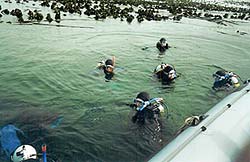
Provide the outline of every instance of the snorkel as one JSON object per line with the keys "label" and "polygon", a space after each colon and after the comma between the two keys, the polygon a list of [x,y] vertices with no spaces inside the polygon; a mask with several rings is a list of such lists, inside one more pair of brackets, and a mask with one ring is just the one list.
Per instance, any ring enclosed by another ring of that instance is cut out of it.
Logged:
{"label": "snorkel", "polygon": [[42,157],[43,161],[43,162],[47,162],[46,149],[46,145],[44,143],[42,146],[42,153],[43,159]]}

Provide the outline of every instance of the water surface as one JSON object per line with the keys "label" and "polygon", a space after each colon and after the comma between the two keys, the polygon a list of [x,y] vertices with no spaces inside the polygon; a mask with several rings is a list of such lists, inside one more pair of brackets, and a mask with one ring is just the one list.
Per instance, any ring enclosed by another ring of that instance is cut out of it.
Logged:
{"label": "water surface", "polygon": [[[212,73],[221,68],[233,71],[239,75],[243,80],[250,77],[249,71],[250,49],[249,42],[250,38],[249,34],[242,35],[236,32],[237,30],[250,33],[249,21],[237,21],[224,26],[202,20],[184,19],[179,22],[168,21],[136,23],[128,24],[119,20],[108,19],[104,21],[95,21],[89,18],[70,15],[60,24],[76,27],[62,27],[38,25],[19,25],[0,23],[0,126],[11,123],[24,131],[27,136],[22,140],[34,145],[38,150],[42,143],[47,143],[49,156],[64,162],[103,161],[128,162],[137,161],[144,161],[171,139],[183,123],[185,118],[192,115],[198,115],[205,112],[231,92],[215,92],[210,89],[213,82]],[[151,97],[163,97],[170,110],[170,116],[162,115],[163,128],[159,138],[154,140],[155,132],[147,126],[141,128],[131,123],[130,119],[133,113],[125,104],[131,103],[136,94],[142,90],[150,93]],[[161,62],[173,64],[180,76],[170,88],[165,87],[151,77],[153,70]],[[105,82],[103,73],[95,69],[98,62],[116,56],[117,68],[114,81]],[[162,37],[166,37],[171,47],[164,55],[160,55],[155,46],[156,42]],[[71,20],[72,16],[76,20]]]}

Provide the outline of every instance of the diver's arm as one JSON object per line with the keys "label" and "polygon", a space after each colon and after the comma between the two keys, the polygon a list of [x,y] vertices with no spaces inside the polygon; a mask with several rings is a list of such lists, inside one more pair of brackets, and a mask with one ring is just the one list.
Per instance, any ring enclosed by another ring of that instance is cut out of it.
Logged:
{"label": "diver's arm", "polygon": [[112,59],[113,67],[115,67],[115,56],[113,56]]}
{"label": "diver's arm", "polygon": [[104,61],[100,61],[99,63],[98,61],[97,67],[98,69],[102,69],[105,65],[105,62]]}

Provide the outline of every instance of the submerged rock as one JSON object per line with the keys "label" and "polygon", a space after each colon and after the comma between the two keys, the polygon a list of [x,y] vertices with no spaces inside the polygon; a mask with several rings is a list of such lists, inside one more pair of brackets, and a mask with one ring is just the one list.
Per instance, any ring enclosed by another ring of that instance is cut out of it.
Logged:
{"label": "submerged rock", "polygon": [[36,10],[34,10],[35,15],[34,13],[34,19],[38,21],[39,22],[43,20],[43,15]]}
{"label": "submerged rock", "polygon": [[6,15],[9,15],[10,13],[11,12],[7,9],[5,9],[0,12]]}
{"label": "submerged rock", "polygon": [[[109,17],[116,19],[118,18],[122,21],[126,20],[129,24],[133,21],[135,17],[139,23],[143,22],[144,20],[151,21],[157,21],[168,20],[170,16],[175,21],[180,21],[184,15],[184,17],[193,18],[197,18],[211,21],[212,19],[216,20],[220,20],[230,18],[235,19],[248,20],[249,18],[250,8],[232,7],[224,5],[219,5],[215,3],[208,3],[198,2],[184,1],[184,0],[172,2],[166,1],[137,1],[133,0],[129,1],[120,1],[94,0],[72,1],[62,0],[56,1],[46,0],[42,0],[40,4],[41,6],[48,7],[55,12],[55,21],[59,23],[61,21],[61,17],[60,12],[65,16],[67,12],[71,14],[77,14],[81,15],[83,11],[83,13],[88,16],[92,16],[96,20],[105,19]],[[44,16],[41,13],[29,10],[28,15],[28,19],[31,20],[42,21]],[[11,12],[7,9],[1,11],[1,14],[7,15]],[[47,14],[46,19],[48,22],[52,22],[54,20],[49,16]],[[11,15],[16,16],[21,19],[20,12],[18,12],[18,17],[15,12],[12,12]],[[219,14],[215,15],[210,13],[214,13],[213,11],[220,12],[218,11],[223,11],[223,14]],[[165,10],[169,12],[161,12],[161,10]],[[10,1],[6,0],[6,2],[10,3]],[[2,8],[0,4],[0,9]]]}
{"label": "submerged rock", "polygon": [[47,0],[46,0],[42,2],[41,5],[41,6],[50,7],[49,1]]}
{"label": "submerged rock", "polygon": [[128,17],[127,15],[127,22],[130,23],[133,21],[134,17],[133,15],[129,15]]}
{"label": "submerged rock", "polygon": [[229,16],[229,14],[227,13],[223,15],[224,18],[228,18]]}
{"label": "submerged rock", "polygon": [[10,13],[12,16],[16,16],[17,18],[21,18],[23,15],[21,10],[16,8],[17,9],[12,10]]}
{"label": "submerged rock", "polygon": [[34,18],[34,14],[30,9],[28,12],[28,20],[33,20]]}
{"label": "submerged rock", "polygon": [[182,19],[182,15],[177,15],[173,17],[173,20],[180,21]]}
{"label": "submerged rock", "polygon": [[61,17],[60,15],[60,11],[56,11],[55,17],[55,21],[58,23],[60,23]]}
{"label": "submerged rock", "polygon": [[48,13],[46,17],[46,20],[50,23],[54,20],[52,19],[50,14]]}

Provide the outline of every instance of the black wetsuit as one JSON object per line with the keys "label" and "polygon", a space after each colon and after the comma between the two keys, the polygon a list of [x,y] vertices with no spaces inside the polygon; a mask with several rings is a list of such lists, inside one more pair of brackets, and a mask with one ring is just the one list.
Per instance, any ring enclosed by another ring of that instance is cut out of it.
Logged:
{"label": "black wetsuit", "polygon": [[113,78],[114,74],[113,72],[108,72],[105,66],[104,69],[103,68],[105,75],[105,79],[110,80]]}
{"label": "black wetsuit", "polygon": [[228,84],[228,86],[232,85],[231,78],[228,74],[228,72],[224,70],[220,70],[215,73],[215,77],[217,77],[213,85],[213,87],[214,89],[219,88],[226,87]]}
{"label": "black wetsuit", "polygon": [[[137,122],[139,124],[144,124],[146,119],[158,121],[156,122],[159,123],[159,115],[160,113],[159,109],[157,109],[152,105],[151,104],[149,105],[142,110],[141,111],[137,111],[135,115],[132,118],[132,122],[135,123]],[[144,101],[145,103],[145,101],[149,101],[150,99],[150,97],[148,93],[146,92],[142,92],[138,94],[136,98],[138,98]]]}
{"label": "black wetsuit", "polygon": [[158,72],[159,73],[156,73],[158,79],[161,79],[163,84],[169,84],[176,78],[169,78],[169,72],[172,70],[176,71],[175,70],[172,66],[168,65],[169,66],[166,66],[163,70]]}
{"label": "black wetsuit", "polygon": [[165,52],[167,48],[168,50],[168,47],[169,49],[168,44],[167,42],[165,46],[164,45],[163,46],[161,42],[157,42],[156,46],[159,51],[161,52]]}
{"label": "black wetsuit", "polygon": [[143,110],[139,111],[137,111],[135,115],[132,117],[132,121],[133,123],[137,123],[142,125],[145,124],[146,119],[150,121],[156,121],[157,124],[159,124],[160,116],[160,110],[158,109],[156,109],[152,106],[154,105],[150,105],[146,107]]}

